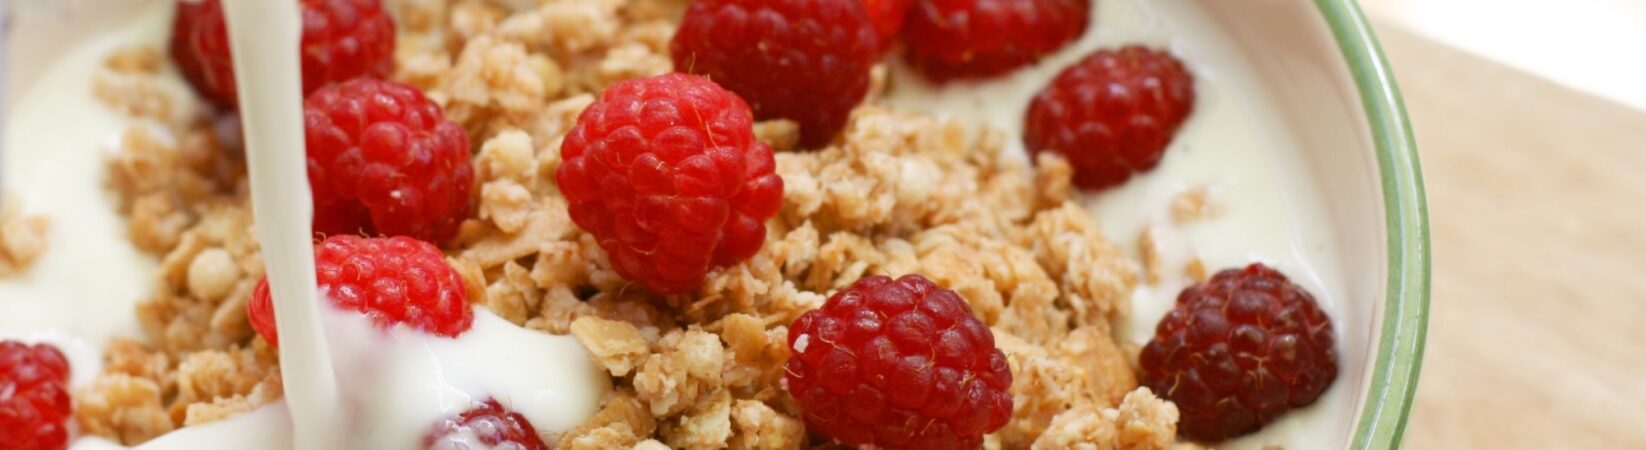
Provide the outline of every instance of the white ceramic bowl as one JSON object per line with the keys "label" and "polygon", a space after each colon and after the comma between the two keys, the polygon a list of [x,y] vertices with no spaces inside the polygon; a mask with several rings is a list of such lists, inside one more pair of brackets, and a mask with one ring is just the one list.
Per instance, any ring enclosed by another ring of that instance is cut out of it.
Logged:
{"label": "white ceramic bowl", "polygon": [[1398,448],[1418,380],[1427,323],[1430,267],[1427,216],[1421,173],[1412,136],[1394,78],[1368,23],[1353,0],[1255,0],[1237,1],[1200,0],[1196,2],[1232,33],[1277,99],[1300,144],[1307,167],[1330,205],[1329,217],[1337,235],[1342,270],[1349,275],[1343,313],[1337,319],[1343,370],[1335,388],[1355,391],[1353,422],[1342,424],[1349,449]]}
{"label": "white ceramic bowl", "polygon": [[[1425,200],[1416,152],[1395,82],[1369,27],[1353,0],[1158,0],[1162,2],[1186,2],[1202,10],[1228,32],[1275,99],[1288,129],[1292,130],[1313,185],[1322,190],[1342,272],[1349,273],[1337,321],[1343,373],[1333,388],[1354,393],[1341,423],[1311,425],[1334,427],[1348,449],[1394,448],[1399,446],[1419,373],[1426,325],[1429,287],[1429,252]],[[33,82],[42,66],[28,61],[47,61],[86,34],[118,21],[150,0],[12,0],[12,8],[28,9],[27,22],[13,18],[5,35],[10,65],[3,70],[10,78],[10,93]]]}

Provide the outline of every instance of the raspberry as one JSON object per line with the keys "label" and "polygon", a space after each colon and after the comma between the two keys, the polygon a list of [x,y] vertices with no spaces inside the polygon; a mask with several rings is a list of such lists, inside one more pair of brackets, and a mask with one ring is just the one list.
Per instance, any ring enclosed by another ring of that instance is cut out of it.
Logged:
{"label": "raspberry", "polygon": [[462,442],[458,435],[469,433],[486,448],[501,450],[549,450],[530,422],[521,414],[506,409],[494,399],[489,399],[454,418],[447,418],[435,423],[424,436],[423,448],[427,450],[462,449],[471,448],[475,442]]}
{"label": "raspberry", "polygon": [[12,450],[58,450],[67,448],[68,436],[68,423],[72,406],[68,392],[69,365],[64,355],[55,347],[45,344],[27,344],[9,340],[0,342],[0,448]]}
{"label": "raspberry", "polygon": [[889,47],[895,40],[902,28],[908,12],[911,6],[912,0],[864,0],[866,10],[873,24],[882,47]]}
{"label": "raspberry", "polygon": [[865,98],[869,85],[871,68],[881,50],[862,0],[698,0],[692,1],[670,45],[675,68],[705,76],[742,97],[751,105],[758,120],[781,118],[792,119],[800,125],[802,146],[815,147],[825,144],[844,127],[851,110]]}
{"label": "raspberry", "polygon": [[[392,72],[395,37],[394,21],[378,0],[300,0],[302,19],[301,57],[303,89],[306,95],[327,84],[362,76],[386,77]],[[169,49],[181,72],[200,93],[221,107],[232,108],[237,105],[235,81],[225,18],[219,0],[179,1]]]}
{"label": "raspberry", "polygon": [[[440,250],[431,244],[407,237],[369,238],[347,235],[331,236],[315,246],[316,276],[321,295],[338,308],[360,312],[384,328],[402,324],[426,333],[446,337],[455,337],[471,328],[473,317],[466,287],[457,271],[449,265]],[[268,280],[264,278],[256,287],[247,308],[250,321],[255,331],[273,345],[279,345]]]}
{"label": "raspberry", "polygon": [[782,200],[783,180],[776,175],[772,149],[753,137],[751,110],[740,98],[702,77],[673,73],[656,77],[627,80],[613,85],[583,111],[561,146],[563,162],[556,171],[557,183],[569,204],[569,212],[575,223],[595,237],[609,255],[615,270],[626,279],[639,282],[660,294],[682,294],[698,287],[710,268],[728,265],[751,257],[765,241],[765,221],[775,215]]}
{"label": "raspberry", "polygon": [[1179,295],[1176,306],[1160,321],[1154,338],[1140,351],[1141,383],[1175,403],[1181,411],[1180,434],[1197,440],[1212,442],[1253,432],[1288,410],[1313,403],[1338,375],[1332,324],[1311,295],[1278,272],[1258,263],[1242,269],[1223,270],[1207,281],[1188,287]]}
{"label": "raspberry", "polygon": [[1120,184],[1137,172],[1149,170],[1158,165],[1169,142],[1192,111],[1194,100],[1193,78],[1183,64],[1170,54],[1135,46],[1115,50],[1100,50],[1067,68],[1032,100],[1026,117],[1024,141],[1032,153],[1047,151],[1063,154],[1075,169],[1074,184],[1085,189],[1099,189]]}
{"label": "raspberry", "polygon": [[1043,56],[1059,49],[1083,34],[1090,18],[1091,0],[917,0],[904,26],[903,34],[907,60],[929,78],[940,81],[964,78],[982,78],[1006,73],[1039,60]]}
{"label": "raspberry", "polygon": [[474,176],[470,161],[470,143],[462,127],[444,117],[441,108],[413,87],[389,81],[362,78],[321,88],[305,101],[305,126],[309,176],[314,204],[314,231],[321,234],[363,234],[402,235],[438,243],[451,238],[470,211],[470,196]]}
{"label": "raspberry", "polygon": [[875,446],[882,448],[978,449],[983,435],[1007,424],[1014,403],[1008,391],[1013,379],[1003,353],[995,347],[992,332],[972,314],[970,306],[957,294],[915,274],[894,280],[881,276],[866,277],[831,296],[821,308],[805,313],[790,326],[789,343],[794,352],[787,363],[783,387],[801,403],[809,430],[850,446]]}

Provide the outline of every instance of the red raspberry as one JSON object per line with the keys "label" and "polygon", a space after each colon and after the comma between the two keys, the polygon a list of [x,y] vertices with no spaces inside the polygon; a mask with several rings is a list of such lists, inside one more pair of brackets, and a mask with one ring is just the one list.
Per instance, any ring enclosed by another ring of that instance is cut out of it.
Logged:
{"label": "red raspberry", "polygon": [[[387,77],[392,71],[395,36],[393,19],[377,0],[300,0],[302,17],[301,60],[304,93],[312,92],[326,84],[363,76]],[[200,93],[221,107],[232,108],[237,105],[235,81],[225,18],[219,0],[178,1],[170,48],[171,54],[183,74]]]}
{"label": "red raspberry", "polygon": [[453,442],[454,435],[467,432],[488,448],[514,450],[548,450],[549,446],[544,442],[531,423],[521,414],[506,409],[494,399],[489,399],[454,418],[447,418],[433,425],[424,437],[423,446],[424,450],[467,448],[464,444],[476,444],[472,442]]}
{"label": "red raspberry", "polygon": [[1003,74],[1036,61],[1079,37],[1087,27],[1090,16],[1091,0],[917,0],[905,24],[903,35],[909,62],[928,77],[940,81],[963,78],[980,78]]}
{"label": "red raspberry", "polygon": [[561,146],[563,162],[556,172],[558,185],[569,204],[571,219],[597,239],[619,274],[662,294],[685,293],[700,285],[710,268],[728,265],[752,257],[765,241],[765,221],[776,214],[782,200],[783,180],[777,176],[771,148],[753,137],[751,110],[740,98],[702,77],[673,73],[656,77],[627,80],[610,86],[599,99],[585,109]]}
{"label": "red raspberry", "polygon": [[1003,353],[995,347],[992,332],[972,314],[970,306],[957,294],[915,274],[894,280],[881,276],[866,277],[831,296],[820,309],[809,311],[794,321],[789,331],[789,345],[794,351],[787,363],[783,387],[803,405],[805,422],[811,431],[851,446],[877,446],[881,448],[978,449],[983,435],[1004,426],[1010,418],[1013,400],[1008,391],[1013,379]]}
{"label": "red raspberry", "polygon": [[1254,263],[1243,269],[1223,270],[1207,281],[1189,287],[1180,294],[1175,308],[1160,321],[1154,338],[1140,351],[1141,383],[1175,403],[1181,411],[1180,434],[1197,440],[1212,442],[1253,432],[1290,409],[1312,404],[1338,375],[1332,323],[1310,294],[1273,269]]}
{"label": "red raspberry", "polygon": [[438,243],[451,238],[470,211],[470,196],[474,176],[470,162],[470,143],[462,127],[444,117],[442,109],[413,87],[389,81],[361,78],[323,88],[310,95],[305,103],[305,126],[309,176],[314,202],[314,231],[321,234],[363,234],[402,235]]}
{"label": "red raspberry", "polygon": [[1024,140],[1031,153],[1046,151],[1062,154],[1075,169],[1074,184],[1085,189],[1099,189],[1120,184],[1137,172],[1150,170],[1159,163],[1169,142],[1192,111],[1194,100],[1193,77],[1181,62],[1170,54],[1136,46],[1130,46],[1115,50],[1100,50],[1067,68],[1032,100],[1026,118]]}
{"label": "red raspberry", "polygon": [[[444,255],[433,244],[402,236],[387,238],[366,238],[349,235],[335,235],[315,246],[316,277],[321,294],[341,309],[361,312],[383,328],[403,324],[426,333],[446,337],[456,337],[469,329],[473,321],[473,313],[468,301],[468,293],[461,277],[447,262]],[[278,345],[277,330],[268,281],[265,277],[256,287],[247,308],[251,326],[272,345]]]}
{"label": "red raspberry", "polygon": [[799,123],[803,146],[816,147],[828,143],[845,125],[851,110],[864,99],[869,86],[870,70],[880,52],[874,29],[861,0],[696,0],[691,3],[671,43],[671,52],[676,70],[703,75],[746,99],[759,119],[787,118]]}
{"label": "red raspberry", "polygon": [[67,359],[57,348],[46,344],[27,344],[9,340],[0,342],[0,449],[19,450],[58,450],[67,448],[68,436],[68,423],[72,407],[68,390],[70,368]]}
{"label": "red raspberry", "polygon": [[882,47],[889,47],[895,40],[902,28],[908,12],[911,6],[912,0],[864,0],[866,10],[873,24]]}

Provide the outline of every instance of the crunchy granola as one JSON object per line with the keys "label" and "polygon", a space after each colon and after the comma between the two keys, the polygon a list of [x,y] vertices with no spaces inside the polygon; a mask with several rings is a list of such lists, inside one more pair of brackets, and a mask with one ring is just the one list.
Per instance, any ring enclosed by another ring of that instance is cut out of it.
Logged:
{"label": "crunchy granola", "polygon": [[263,270],[258,244],[252,237],[252,222],[246,195],[243,164],[234,148],[238,130],[217,123],[175,79],[167,78],[158,49],[134,47],[118,49],[108,57],[93,89],[98,98],[131,120],[109,159],[106,183],[116,194],[116,208],[127,216],[129,236],[137,247],[160,258],[157,288],[138,304],[135,312],[145,335],[142,341],[118,341],[105,350],[105,367],[92,384],[74,395],[76,416],[84,432],[127,444],[140,443],[176,428],[233,416],[281,397],[277,358],[265,342],[254,340],[244,309]]}
{"label": "crunchy granola", "polygon": [[1222,213],[1222,207],[1213,201],[1210,189],[1205,186],[1197,186],[1186,190],[1173,197],[1170,204],[1171,217],[1175,223],[1180,225],[1193,223],[1212,218]]}
{"label": "crunchy granola", "polygon": [[[839,140],[823,149],[795,151],[799,131],[792,121],[758,123],[757,135],[777,149],[777,168],[786,185],[781,213],[768,224],[768,238],[756,257],[713,272],[697,293],[663,298],[623,282],[595,241],[572,224],[554,181],[562,137],[599,90],[615,81],[670,71],[667,44],[685,0],[390,0],[400,26],[394,78],[425,90],[476,142],[476,210],[445,249],[477,302],[518,325],[578,337],[615,386],[598,413],[579,427],[553,437],[557,448],[790,448],[825,444],[808,439],[797,407],[780,388],[789,321],[822,304],[828,293],[866,275],[920,273],[960,293],[995,333],[1013,371],[1014,419],[986,441],[989,448],[1170,449],[1175,438],[1176,409],[1138,386],[1132,369],[1136,348],[1118,343],[1112,330],[1129,312],[1129,297],[1141,268],[1105,239],[1091,214],[1075,202],[1069,163],[1047,153],[1032,165],[1002,153],[1003,134],[930,117],[861,106]],[[96,92],[133,121],[109,162],[109,181],[130,224],[132,242],[161,258],[159,288],[137,307],[146,339],[112,346],[96,383],[76,397],[78,419],[84,431],[133,445],[172,429],[233,415],[280,397],[276,354],[248,326],[243,308],[263,270],[251,220],[236,130],[219,124],[166,81],[158,50],[137,48],[111,54]],[[1208,207],[1183,198],[1184,220]],[[885,69],[876,69],[876,92],[885,87]]]}
{"label": "crunchy granola", "polygon": [[43,216],[25,214],[17,198],[6,198],[1,204],[4,208],[0,210],[0,279],[20,274],[35,262],[47,250],[49,226],[49,219]]}

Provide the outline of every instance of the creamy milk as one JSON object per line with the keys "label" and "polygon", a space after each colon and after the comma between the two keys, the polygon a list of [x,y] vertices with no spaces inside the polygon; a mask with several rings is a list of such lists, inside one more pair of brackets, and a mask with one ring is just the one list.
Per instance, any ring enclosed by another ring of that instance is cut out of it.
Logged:
{"label": "creamy milk", "polygon": [[455,339],[425,335],[400,326],[384,334],[360,314],[325,308],[322,315],[335,349],[334,362],[339,370],[339,385],[350,403],[342,404],[354,421],[349,431],[348,448],[417,448],[426,429],[441,418],[454,416],[489,398],[523,415],[540,431],[567,431],[593,415],[611,379],[599,370],[576,339],[520,328],[483,308],[476,308],[473,328]]}
{"label": "creamy milk", "polygon": [[298,3],[288,1],[224,0],[223,5],[229,31],[250,180],[253,212],[269,282],[280,343],[279,351],[284,394],[291,411],[296,447],[308,449],[340,448],[344,427],[337,406],[340,398],[326,337],[319,319],[320,302],[315,274],[311,227],[312,207],[305,158],[300,51],[302,25]]}
{"label": "creamy milk", "polygon": [[[886,102],[896,109],[928,112],[1006,131],[1006,153],[1027,156],[1022,141],[1023,120],[1030,99],[1063,69],[1098,48],[1137,44],[1168,50],[1180,57],[1195,75],[1196,103],[1194,112],[1172,142],[1160,166],[1117,187],[1081,198],[1099,221],[1108,238],[1135,258],[1139,256],[1138,241],[1145,228],[1151,230],[1162,260],[1159,286],[1141,285],[1133,294],[1133,316],[1117,333],[1138,344],[1149,340],[1160,317],[1171,308],[1178,292],[1190,283],[1182,269],[1192,258],[1199,258],[1210,272],[1261,261],[1281,271],[1315,295],[1327,313],[1342,324],[1344,286],[1325,206],[1298,157],[1299,151],[1268,92],[1230,37],[1189,0],[1098,0],[1091,28],[1080,40],[1038,64],[997,79],[933,86],[907,67],[894,62]],[[1316,405],[1291,413],[1252,436],[1220,444],[1219,448],[1246,449],[1278,444],[1287,448],[1327,448],[1344,446],[1353,415],[1353,377],[1342,375]],[[1182,192],[1198,187],[1206,188],[1222,213],[1208,220],[1185,226],[1174,225],[1170,215],[1171,200]]]}
{"label": "creamy milk", "polygon": [[[64,53],[37,77],[29,88],[13,97],[4,131],[5,151],[0,154],[3,186],[29,213],[45,215],[50,221],[47,250],[28,272],[0,283],[0,337],[14,338],[45,331],[70,347],[101,349],[112,336],[136,336],[139,330],[133,308],[136,302],[153,291],[156,262],[139,252],[128,239],[126,223],[114,210],[114,195],[103,188],[107,155],[128,123],[115,112],[104,107],[92,94],[93,78],[110,52],[127,44],[164,42],[171,18],[167,8],[152,8],[127,26],[98,35]],[[77,381],[87,366],[74,365]],[[180,102],[179,110],[193,106]],[[94,275],[97,282],[85,282]]]}

